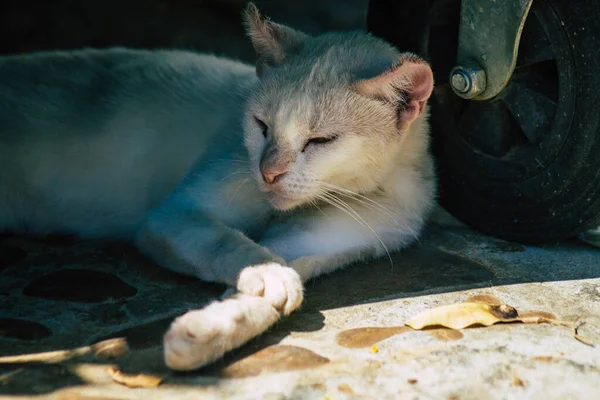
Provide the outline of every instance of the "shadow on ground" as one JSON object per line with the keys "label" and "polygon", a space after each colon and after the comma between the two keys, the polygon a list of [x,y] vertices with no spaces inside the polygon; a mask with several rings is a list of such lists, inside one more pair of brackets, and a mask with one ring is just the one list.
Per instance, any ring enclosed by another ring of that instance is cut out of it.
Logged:
{"label": "shadow on ground", "polygon": [[[36,239],[6,236],[0,243],[0,300],[2,312],[0,320],[0,353],[4,356],[35,353],[77,348],[111,338],[125,338],[130,348],[138,351],[136,358],[127,362],[122,368],[168,375],[162,361],[161,339],[173,318],[189,309],[198,308],[219,296],[225,288],[220,285],[208,284],[158,268],[128,244],[99,241],[80,242],[63,238]],[[285,319],[267,333],[228,355],[218,363],[190,374],[199,377],[213,377],[226,376],[239,367],[239,362],[274,344],[291,333],[317,331],[323,327],[324,310],[389,299],[496,285],[545,280],[541,276],[569,279],[584,279],[600,276],[597,269],[576,268],[561,271],[557,276],[552,266],[526,267],[518,273],[504,273],[512,268],[506,258],[522,255],[527,250],[520,245],[483,237],[463,229],[441,230],[434,229],[412,248],[393,255],[391,260],[384,258],[368,263],[360,263],[343,270],[315,279],[307,284],[306,302],[300,311]],[[98,365],[115,362],[85,354],[74,355],[59,363],[20,362],[0,364],[0,393],[23,394],[46,393],[83,383],[75,369],[81,363]],[[485,262],[469,254],[474,248],[486,255]],[[528,252],[549,251],[553,249],[527,248]],[[568,243],[559,248],[577,248],[578,244]],[[185,375],[175,374],[170,381]]]}

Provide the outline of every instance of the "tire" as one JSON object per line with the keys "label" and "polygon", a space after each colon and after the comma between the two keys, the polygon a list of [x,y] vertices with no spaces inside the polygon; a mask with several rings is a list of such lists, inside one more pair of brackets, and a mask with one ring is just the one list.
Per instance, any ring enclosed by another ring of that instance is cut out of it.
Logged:
{"label": "tire", "polygon": [[507,87],[495,98],[484,101],[464,100],[453,94],[448,82],[449,73],[455,61],[458,38],[460,0],[372,0],[369,5],[368,27],[371,32],[397,46],[400,50],[416,52],[431,62],[437,84],[430,101],[433,150],[437,160],[440,186],[440,204],[456,217],[479,231],[505,239],[526,243],[552,242],[571,237],[600,224],[600,18],[600,2],[588,0],[534,0],[521,37],[517,67]]}

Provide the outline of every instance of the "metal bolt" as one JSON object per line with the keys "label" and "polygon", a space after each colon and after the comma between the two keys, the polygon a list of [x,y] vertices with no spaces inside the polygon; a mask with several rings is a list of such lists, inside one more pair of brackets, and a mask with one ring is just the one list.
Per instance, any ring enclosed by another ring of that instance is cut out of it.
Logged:
{"label": "metal bolt", "polygon": [[451,72],[450,79],[451,85],[455,93],[459,96],[466,99],[472,99],[484,91],[486,87],[486,76],[485,72],[477,62],[471,59],[467,59],[455,66]]}
{"label": "metal bolt", "polygon": [[467,93],[471,85],[470,81],[469,76],[462,71],[455,71],[451,78],[451,82],[453,89],[461,93]]}

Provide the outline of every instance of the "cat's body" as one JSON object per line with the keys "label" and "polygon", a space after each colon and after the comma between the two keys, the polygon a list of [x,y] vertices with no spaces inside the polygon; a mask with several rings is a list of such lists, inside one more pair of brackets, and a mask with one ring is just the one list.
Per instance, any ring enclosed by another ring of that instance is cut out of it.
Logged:
{"label": "cat's body", "polygon": [[246,12],[250,36],[259,55],[257,70],[241,63],[178,51],[89,50],[0,58],[0,231],[41,234],[61,231],[87,237],[131,237],[140,250],[168,269],[236,287],[240,294],[178,318],[165,337],[166,364],[176,369],[192,369],[211,361],[265,330],[282,315],[294,311],[302,301],[302,281],[361,259],[371,258],[402,248],[415,239],[435,201],[435,179],[429,150],[425,103],[433,88],[431,69],[414,55],[402,55],[385,43],[361,33],[332,34],[314,38],[262,19],[252,6]]}
{"label": "cat's body", "polygon": [[[244,166],[228,159],[244,156],[242,123],[244,102],[257,79],[253,67],[224,59],[180,51],[147,51],[122,49],[40,53],[24,56],[0,57],[0,158],[2,165],[0,172],[0,229],[21,233],[42,234],[55,232],[72,233],[86,237],[116,237],[133,238],[149,211],[168,195],[195,163],[210,158],[211,164],[206,166],[217,176],[229,169]],[[241,215],[236,222],[241,224],[251,219]],[[216,148],[221,156],[212,153]],[[208,190],[203,196],[211,197]]]}

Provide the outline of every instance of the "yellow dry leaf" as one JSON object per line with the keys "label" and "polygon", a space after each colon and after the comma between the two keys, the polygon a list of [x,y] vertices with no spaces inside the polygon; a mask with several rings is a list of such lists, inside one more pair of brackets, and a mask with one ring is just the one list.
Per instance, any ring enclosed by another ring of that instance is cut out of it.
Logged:
{"label": "yellow dry leaf", "polygon": [[125,339],[123,338],[113,338],[115,339],[110,339],[99,342],[91,346],[94,351],[97,358],[100,359],[115,359],[123,357],[129,353],[129,348]]}
{"label": "yellow dry leaf", "polygon": [[372,346],[371,351],[373,353],[378,353],[379,350],[377,346],[373,345],[375,346]]}
{"label": "yellow dry leaf", "polygon": [[113,366],[108,367],[108,372],[111,377],[115,382],[126,386],[132,388],[151,388],[156,387],[162,382],[163,378],[155,376],[142,374],[132,375],[125,374],[115,367]]}
{"label": "yellow dry leaf", "polygon": [[454,329],[460,329],[475,325],[480,325],[489,326],[501,322],[512,322],[517,321],[518,311],[512,307],[505,304],[495,305],[470,302],[441,306],[422,312],[405,323],[405,325],[417,330],[432,326],[442,326]]}

